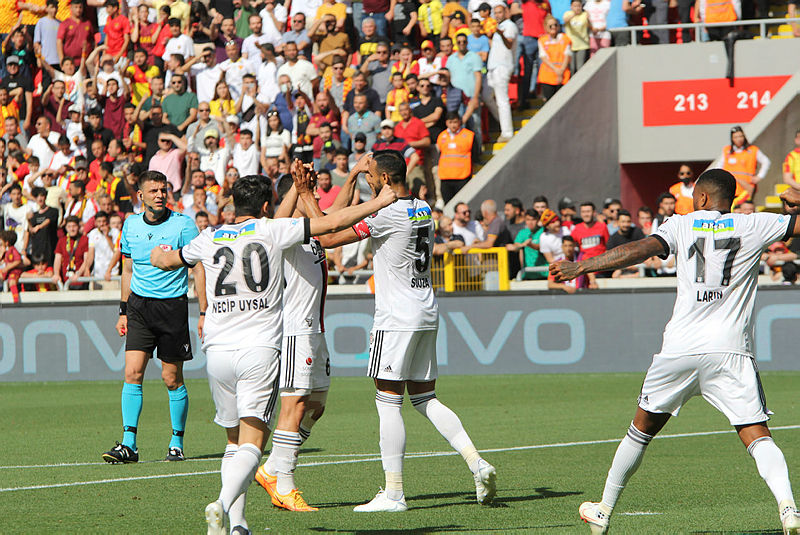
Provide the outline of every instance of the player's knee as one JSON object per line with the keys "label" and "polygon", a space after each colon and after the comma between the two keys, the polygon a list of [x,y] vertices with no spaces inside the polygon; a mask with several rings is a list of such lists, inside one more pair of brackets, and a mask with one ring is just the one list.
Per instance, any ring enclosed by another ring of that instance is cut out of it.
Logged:
{"label": "player's knee", "polygon": [[176,373],[174,371],[162,370],[162,379],[164,383],[168,390],[174,390],[180,387],[183,383],[182,377],[181,377]]}
{"label": "player's knee", "polygon": [[126,366],[125,371],[125,383],[132,384],[142,384],[144,374],[144,370],[139,370],[138,368],[130,367]]}

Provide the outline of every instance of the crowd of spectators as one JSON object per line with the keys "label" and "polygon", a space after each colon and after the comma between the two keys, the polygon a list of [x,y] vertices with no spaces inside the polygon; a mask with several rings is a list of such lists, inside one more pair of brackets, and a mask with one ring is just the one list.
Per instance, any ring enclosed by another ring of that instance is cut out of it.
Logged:
{"label": "crowd of spectators", "polygon": [[[608,32],[637,21],[637,13],[654,19],[663,9],[646,10],[641,0],[558,1],[536,0],[365,0],[351,3],[334,0],[126,0],[32,0],[28,2],[0,2],[0,210],[2,214],[2,279],[51,278],[53,284],[35,283],[39,291],[60,283],[83,288],[80,276],[111,280],[119,271],[118,236],[125,217],[142,209],[134,187],[139,174],[148,169],[163,171],[169,181],[171,208],[194,217],[200,228],[233,220],[231,186],[239,176],[260,172],[274,180],[277,195],[287,188],[288,163],[296,157],[320,171],[320,202],[329,204],[360,155],[372,150],[395,149],[406,155],[411,192],[440,208],[468,182],[494,122],[504,143],[514,134],[511,108],[528,106],[533,95],[549,99],[598,48],[626,43],[626,34]],[[338,252],[334,262],[345,278],[369,261],[364,247]],[[482,246],[490,246],[492,231],[501,224],[488,206],[483,218],[488,234],[478,225],[470,232]],[[510,247],[524,225],[531,232],[547,215],[520,209]],[[516,245],[525,265],[538,258],[522,245],[532,234]],[[737,0],[724,0],[738,18],[744,8]],[[544,259],[563,250],[535,253]],[[699,0],[697,15],[709,12]]]}

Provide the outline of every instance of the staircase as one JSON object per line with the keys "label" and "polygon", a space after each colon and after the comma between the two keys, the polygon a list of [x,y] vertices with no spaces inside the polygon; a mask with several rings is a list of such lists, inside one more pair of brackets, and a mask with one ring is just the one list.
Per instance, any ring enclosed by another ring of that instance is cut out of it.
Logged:
{"label": "staircase", "polygon": [[[505,147],[507,143],[500,143],[496,141],[500,135],[499,131],[494,127],[489,133],[489,141],[483,145],[483,149],[479,163],[473,164],[473,175],[477,174],[482,167],[495,155]],[[521,128],[525,126],[544,104],[543,100],[539,98],[533,98],[528,101],[529,105],[527,109],[520,111],[512,108],[514,135],[518,133]]]}
{"label": "staircase", "polygon": [[779,196],[788,189],[791,187],[787,184],[783,183],[779,183],[774,186],[774,190],[775,194],[773,195],[766,196],[764,206],[757,206],[756,210],[759,212],[766,211],[764,212],[782,213],[783,204]]}

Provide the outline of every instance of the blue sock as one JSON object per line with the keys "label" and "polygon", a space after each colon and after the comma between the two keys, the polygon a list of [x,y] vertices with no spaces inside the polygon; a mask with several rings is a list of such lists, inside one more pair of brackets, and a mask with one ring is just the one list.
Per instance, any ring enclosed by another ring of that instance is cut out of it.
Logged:
{"label": "blue sock", "polygon": [[183,448],[183,437],[188,411],[188,393],[185,385],[181,385],[178,389],[168,391],[170,412],[173,434],[170,442],[169,447],[174,447]]}
{"label": "blue sock", "polygon": [[124,432],[122,444],[136,451],[136,434],[143,403],[142,385],[136,384],[124,383],[122,389],[121,402]]}

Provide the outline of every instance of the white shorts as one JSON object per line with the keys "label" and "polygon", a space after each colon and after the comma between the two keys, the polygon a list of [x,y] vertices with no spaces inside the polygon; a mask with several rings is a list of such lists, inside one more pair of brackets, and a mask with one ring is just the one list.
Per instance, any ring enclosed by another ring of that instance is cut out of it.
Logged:
{"label": "white shorts", "polygon": [[767,407],[755,360],[745,355],[728,353],[714,353],[679,357],[655,355],[643,383],[638,403],[643,410],[654,413],[669,413],[676,417],[682,406],[692,397],[700,395],[727,417],[732,425],[744,425],[767,421],[771,413]]}
{"label": "white shorts", "polygon": [[436,350],[437,330],[407,331],[385,331],[377,330],[370,333],[370,355],[367,375],[371,378],[398,381],[403,381],[407,380],[421,382],[432,381],[438,377]]}
{"label": "white shorts", "polygon": [[318,333],[290,336],[284,336],[283,341],[283,350],[281,356],[281,372],[280,387],[283,395],[301,396],[309,394],[313,391],[321,391],[328,390],[330,385],[330,358],[324,334]]}
{"label": "white shorts", "polygon": [[278,398],[278,381],[280,357],[280,352],[272,348],[260,347],[249,348],[229,351],[212,349],[206,351],[208,377],[212,395],[216,408],[215,423],[226,428],[238,427],[240,418],[251,417],[258,418],[270,426]]}

